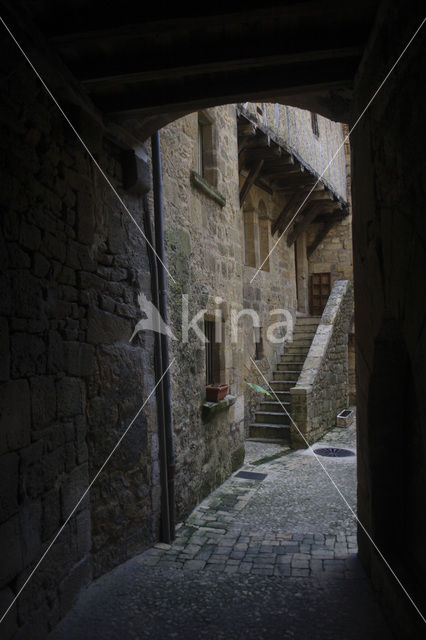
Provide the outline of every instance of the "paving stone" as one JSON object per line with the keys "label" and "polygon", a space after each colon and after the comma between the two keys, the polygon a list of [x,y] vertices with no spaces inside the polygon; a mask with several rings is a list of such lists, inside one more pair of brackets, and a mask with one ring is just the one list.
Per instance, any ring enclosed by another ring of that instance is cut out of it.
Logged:
{"label": "paving stone", "polygon": [[309,569],[297,568],[291,568],[291,575],[295,577],[304,577],[309,575]]}
{"label": "paving stone", "polygon": [[272,576],[274,572],[274,568],[272,564],[270,567],[260,567],[256,568],[254,567],[251,572],[254,575],[268,576]]}
{"label": "paving stone", "polygon": [[290,576],[291,574],[291,569],[290,564],[286,564],[286,565],[279,564],[274,567],[274,575],[279,576]]}
{"label": "paving stone", "polygon": [[186,569],[192,570],[196,570],[198,571],[203,569],[206,565],[205,561],[199,560],[189,560],[185,562],[184,567]]}

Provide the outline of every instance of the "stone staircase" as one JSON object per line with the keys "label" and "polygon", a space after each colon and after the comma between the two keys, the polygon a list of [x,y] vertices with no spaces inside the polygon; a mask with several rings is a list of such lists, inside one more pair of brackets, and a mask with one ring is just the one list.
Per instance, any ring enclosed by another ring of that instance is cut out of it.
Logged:
{"label": "stone staircase", "polygon": [[255,415],[255,422],[249,425],[249,440],[263,441],[288,444],[290,440],[290,420],[283,407],[290,412],[290,390],[296,384],[320,320],[319,317],[297,317],[294,329],[292,342],[287,343],[284,349],[284,354],[280,356],[280,362],[276,365],[270,385],[280,402],[274,397],[265,397]]}

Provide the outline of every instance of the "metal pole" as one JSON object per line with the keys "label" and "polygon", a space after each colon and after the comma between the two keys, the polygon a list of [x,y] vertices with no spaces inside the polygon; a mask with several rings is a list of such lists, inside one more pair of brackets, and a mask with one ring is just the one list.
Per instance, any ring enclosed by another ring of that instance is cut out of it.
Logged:
{"label": "metal pole", "polygon": [[[167,467],[167,458],[165,428],[163,388],[162,384],[158,384],[156,392],[159,446],[159,457],[161,489],[161,527],[160,538],[162,542],[170,543],[169,497],[168,490]],[[157,263],[153,248],[153,236],[147,195],[143,199],[144,229],[147,240],[147,252],[150,265],[151,279],[152,302],[157,309],[159,307]],[[155,379],[156,385],[160,379],[162,374],[161,340],[160,334],[154,332],[154,357]]]}
{"label": "metal pole", "polygon": [[[167,326],[167,301],[165,261],[163,207],[162,178],[160,142],[159,130],[151,137],[153,172],[154,207],[155,233],[155,248],[158,256],[157,261],[159,300],[159,313]],[[168,493],[169,511],[170,539],[173,540],[175,536],[175,517],[174,478],[175,468],[173,438],[171,395],[169,368],[169,347],[167,334],[161,334],[161,351],[162,373],[167,371],[162,380],[163,391],[167,464]]]}

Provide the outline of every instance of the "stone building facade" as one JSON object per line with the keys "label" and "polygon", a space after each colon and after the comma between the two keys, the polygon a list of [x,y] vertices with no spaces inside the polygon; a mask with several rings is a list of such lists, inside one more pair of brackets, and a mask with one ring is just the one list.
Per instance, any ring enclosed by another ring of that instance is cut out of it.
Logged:
{"label": "stone building facade", "polygon": [[[269,379],[283,351],[283,342],[268,339],[281,336],[270,325],[287,322],[282,330],[291,340],[293,323],[299,313],[310,314],[308,291],[311,272],[331,271],[330,290],[336,280],[351,278],[352,256],[349,209],[342,218],[318,221],[312,231],[310,223],[289,247],[286,241],[294,226],[277,242],[279,235],[272,230],[274,222],[293,195],[292,190],[274,192],[268,184],[269,176],[261,174],[262,181],[253,184],[242,205],[240,199],[246,177],[241,160],[241,148],[245,141],[240,126],[253,125],[262,140],[271,135],[278,150],[280,143],[303,160],[305,170],[316,179],[325,171],[324,182],[343,203],[347,197],[347,167],[344,145],[345,130],[342,125],[316,115],[317,130],[313,130],[311,113],[279,105],[249,104],[217,107],[186,116],[165,127],[161,133],[167,266],[173,279],[168,280],[169,321],[175,338],[170,341],[171,358],[175,358],[171,378],[176,467],[177,507],[179,517],[184,515],[241,464],[248,427],[259,404],[259,395],[251,390],[243,381],[256,382],[264,386],[262,375]],[[205,403],[207,346],[191,327],[187,336],[181,325],[187,315],[190,321],[199,312],[197,324],[200,333],[204,335],[204,321],[213,322],[220,316],[222,339],[215,347],[219,364],[214,382],[229,384],[227,400],[214,407]],[[308,258],[307,249],[321,231],[324,236]],[[259,326],[253,327],[252,310],[258,316]],[[297,281],[297,260],[300,282],[305,281],[305,292]],[[327,162],[335,155],[334,165],[327,170]],[[340,405],[347,406],[347,397]]]}

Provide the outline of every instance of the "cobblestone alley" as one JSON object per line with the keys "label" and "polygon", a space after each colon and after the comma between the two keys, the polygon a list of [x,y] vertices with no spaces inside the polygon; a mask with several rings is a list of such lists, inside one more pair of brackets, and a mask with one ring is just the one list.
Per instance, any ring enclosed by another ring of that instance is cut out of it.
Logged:
{"label": "cobblestone alley", "polygon": [[[85,591],[69,614],[50,636],[50,640],[65,640],[145,638],[154,639],[278,639],[291,638],[316,640],[389,639],[393,637],[384,620],[356,555],[356,523],[311,451],[292,451],[279,445],[248,442],[244,470],[266,475],[253,479],[241,478],[235,474],[204,501],[178,529],[176,540],[171,546],[159,544],[100,578]],[[356,507],[356,456],[342,458],[320,458],[351,506]],[[319,445],[339,446],[355,451],[355,427],[345,430],[332,430]]]}

